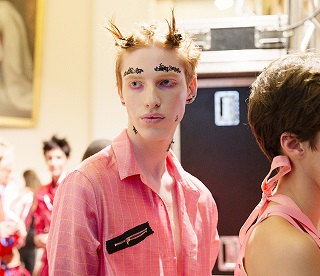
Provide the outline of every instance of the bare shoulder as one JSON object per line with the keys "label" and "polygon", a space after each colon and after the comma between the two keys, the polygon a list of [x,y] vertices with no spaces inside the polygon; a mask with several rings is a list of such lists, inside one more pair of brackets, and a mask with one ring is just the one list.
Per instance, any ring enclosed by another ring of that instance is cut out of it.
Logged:
{"label": "bare shoulder", "polygon": [[320,249],[310,235],[301,231],[293,226],[286,220],[279,216],[272,216],[260,223],[253,231],[249,239],[245,254],[245,267],[248,275],[297,275],[301,276],[308,275],[320,275]]}

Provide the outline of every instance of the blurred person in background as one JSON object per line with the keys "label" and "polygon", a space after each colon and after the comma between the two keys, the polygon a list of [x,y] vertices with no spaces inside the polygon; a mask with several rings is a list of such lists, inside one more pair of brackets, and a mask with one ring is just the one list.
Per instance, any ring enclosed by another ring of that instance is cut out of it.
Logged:
{"label": "blurred person in background", "polygon": [[43,255],[41,259],[42,265],[39,272],[41,276],[45,276],[48,275],[48,264],[46,250],[46,246],[51,220],[51,215],[53,203],[56,191],[59,185],[66,176],[67,174],[66,167],[70,155],[71,149],[67,140],[65,139],[60,139],[55,135],[49,140],[43,142],[43,151],[46,163],[51,174],[52,179],[50,183],[39,188],[36,192],[36,206],[34,214],[34,221],[35,229],[34,242],[37,248],[43,248]]}
{"label": "blurred person in background", "polygon": [[14,155],[13,146],[2,138],[0,138],[0,239],[1,237],[0,246],[0,258],[1,264],[0,271],[0,275],[31,275],[23,266],[20,259],[20,255],[18,249],[19,248],[24,245],[26,236],[27,235],[25,223],[25,213],[28,213],[31,206],[27,201],[20,206],[14,206],[15,208],[11,208],[12,206],[8,204],[14,200],[8,198],[9,194],[5,192],[10,182],[12,182],[11,176],[14,162]]}
{"label": "blurred person in background", "polygon": [[92,141],[87,148],[82,158],[82,161],[93,155],[106,147],[110,145],[111,145],[111,141],[106,139],[97,139],[93,141]]}
{"label": "blurred person in background", "polygon": [[33,238],[34,238],[34,218],[33,214],[35,210],[35,206],[34,201],[35,193],[41,186],[40,180],[38,176],[34,170],[27,170],[22,174],[25,182],[25,186],[21,191],[18,197],[12,204],[13,206],[20,205],[25,205],[26,202],[32,206],[29,211],[25,210],[23,216],[26,218],[25,221],[27,232],[26,242],[25,246],[19,249],[21,261],[24,263],[26,269],[32,274],[34,269],[35,263],[36,253],[36,249]]}

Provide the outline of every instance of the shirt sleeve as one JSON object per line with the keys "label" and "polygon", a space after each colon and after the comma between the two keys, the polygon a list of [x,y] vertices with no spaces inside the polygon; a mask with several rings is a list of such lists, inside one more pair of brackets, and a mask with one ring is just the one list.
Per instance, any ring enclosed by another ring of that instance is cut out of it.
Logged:
{"label": "shirt sleeve", "polygon": [[53,205],[52,218],[47,247],[49,267],[49,275],[99,275],[99,254],[101,245],[98,239],[98,229],[97,225],[98,217],[97,205],[94,191],[88,179],[83,174],[78,171],[74,171],[59,185]]}
{"label": "shirt sleeve", "polygon": [[211,229],[214,229],[214,231],[212,231],[211,246],[211,250],[210,255],[211,257],[212,267],[214,267],[216,261],[218,256],[220,243],[219,236],[217,228],[218,220],[218,212],[217,207],[215,202],[213,202],[212,211],[213,209],[213,216]]}

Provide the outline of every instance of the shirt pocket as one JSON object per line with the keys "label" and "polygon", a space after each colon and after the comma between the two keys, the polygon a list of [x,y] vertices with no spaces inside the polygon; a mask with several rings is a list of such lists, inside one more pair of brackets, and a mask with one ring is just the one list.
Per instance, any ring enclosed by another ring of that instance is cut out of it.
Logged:
{"label": "shirt pocket", "polygon": [[106,249],[109,254],[112,254],[116,252],[135,245],[139,243],[145,239],[145,238],[154,233],[148,222],[146,222],[133,228],[128,230],[122,234],[118,236],[107,241],[106,242]]}

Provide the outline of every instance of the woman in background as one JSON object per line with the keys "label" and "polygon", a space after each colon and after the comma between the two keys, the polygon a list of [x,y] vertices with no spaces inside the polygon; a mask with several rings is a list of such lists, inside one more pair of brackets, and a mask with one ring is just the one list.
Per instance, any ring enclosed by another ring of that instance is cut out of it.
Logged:
{"label": "woman in background", "polygon": [[20,204],[27,201],[28,203],[30,202],[32,206],[29,208],[29,212],[25,211],[23,215],[25,217],[25,221],[26,227],[28,234],[26,238],[26,242],[25,246],[19,249],[21,261],[24,263],[26,269],[32,274],[34,269],[35,264],[36,252],[36,248],[33,240],[34,236],[34,219],[33,214],[35,209],[34,198],[36,190],[40,188],[41,184],[40,180],[37,175],[35,171],[31,170],[27,170],[23,173],[23,177],[25,182],[25,186],[22,190],[19,197],[13,204]]}

